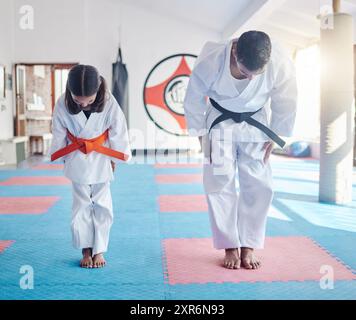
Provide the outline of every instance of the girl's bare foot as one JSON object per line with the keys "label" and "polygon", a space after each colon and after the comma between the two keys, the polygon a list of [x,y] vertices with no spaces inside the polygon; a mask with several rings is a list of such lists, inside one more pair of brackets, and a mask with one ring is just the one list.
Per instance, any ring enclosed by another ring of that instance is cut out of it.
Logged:
{"label": "girl's bare foot", "polygon": [[106,262],[102,253],[97,253],[99,254],[94,255],[93,260],[93,267],[96,268],[100,268],[105,266],[106,264]]}
{"label": "girl's bare foot", "polygon": [[85,248],[83,249],[82,250],[83,257],[80,261],[80,267],[85,268],[92,268],[93,266],[92,253],[92,249],[90,248]]}
{"label": "girl's bare foot", "polygon": [[241,266],[247,269],[257,269],[261,267],[261,262],[259,258],[254,255],[254,249],[245,247],[242,247],[241,250]]}
{"label": "girl's bare foot", "polygon": [[234,248],[230,249],[225,249],[224,267],[230,269],[239,269],[240,267],[241,261],[239,255],[238,249],[237,248]]}

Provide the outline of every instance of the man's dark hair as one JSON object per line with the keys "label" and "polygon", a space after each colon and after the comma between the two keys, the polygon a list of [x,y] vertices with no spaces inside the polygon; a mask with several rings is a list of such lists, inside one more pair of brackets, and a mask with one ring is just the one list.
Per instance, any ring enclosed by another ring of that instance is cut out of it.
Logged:
{"label": "man's dark hair", "polygon": [[269,37],[266,33],[259,31],[249,31],[242,34],[239,38],[236,44],[236,48],[237,60],[250,71],[255,71],[264,67],[268,62],[270,58],[271,52],[271,42]]}
{"label": "man's dark hair", "polygon": [[71,68],[69,73],[66,87],[65,98],[65,103],[68,109],[71,114],[75,114],[79,113],[82,109],[75,103],[72,97],[72,94],[76,96],[84,96],[88,97],[97,94],[95,100],[91,106],[91,112],[102,112],[108,97],[107,92],[107,85],[105,79],[101,76],[96,68],[92,66],[79,64]]}

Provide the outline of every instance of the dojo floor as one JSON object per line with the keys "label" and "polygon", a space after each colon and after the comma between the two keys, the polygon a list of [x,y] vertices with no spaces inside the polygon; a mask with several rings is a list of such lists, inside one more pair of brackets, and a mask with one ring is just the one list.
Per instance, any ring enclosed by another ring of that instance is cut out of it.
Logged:
{"label": "dojo floor", "polygon": [[[273,156],[272,163],[274,174],[275,196],[269,215],[265,250],[257,252],[262,258],[263,268],[259,270],[225,270],[220,265],[224,252],[213,250],[207,210],[201,182],[202,169],[198,158],[194,164],[139,164],[123,165],[117,168],[116,179],[112,184],[115,220],[112,228],[109,251],[106,256],[109,265],[102,269],[81,269],[78,265],[80,252],[72,248],[70,229],[71,201],[71,188],[68,180],[64,178],[59,164],[43,163],[20,169],[0,169],[0,299],[356,299],[356,170],[353,176],[353,202],[348,207],[318,203],[318,161],[311,159],[299,160]],[[20,285],[22,267],[30,266],[34,272],[34,288],[25,290]],[[325,273],[333,277],[330,288],[325,288]]]}

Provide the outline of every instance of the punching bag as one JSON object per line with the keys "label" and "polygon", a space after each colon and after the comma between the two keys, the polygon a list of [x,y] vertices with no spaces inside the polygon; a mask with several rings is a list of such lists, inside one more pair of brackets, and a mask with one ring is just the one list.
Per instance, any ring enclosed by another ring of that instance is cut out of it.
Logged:
{"label": "punching bag", "polygon": [[112,93],[121,107],[124,114],[126,118],[128,124],[129,124],[128,95],[128,72],[126,66],[123,62],[121,48],[119,47],[118,53],[117,60],[112,66]]}
{"label": "punching bag", "polygon": [[328,28],[321,28],[321,47],[322,70],[321,83],[320,146],[320,168],[319,201],[340,204],[346,204],[352,201],[352,160],[353,144],[354,108],[353,104],[354,92],[353,35],[353,21],[351,15],[336,12],[331,18],[332,26]]}

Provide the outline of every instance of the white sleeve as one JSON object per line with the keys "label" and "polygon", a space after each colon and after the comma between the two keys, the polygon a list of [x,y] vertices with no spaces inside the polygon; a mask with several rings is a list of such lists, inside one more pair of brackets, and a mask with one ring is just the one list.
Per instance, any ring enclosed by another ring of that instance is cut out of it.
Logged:
{"label": "white sleeve", "polygon": [[[115,98],[111,98],[113,99],[113,107],[112,105],[113,110],[111,116],[109,130],[109,142],[110,148],[116,151],[123,153],[128,157],[128,161],[131,159],[132,155],[129,140],[129,138],[126,121],[125,117],[120,107]],[[112,158],[110,159],[116,163],[123,162],[116,158]]]}
{"label": "white sleeve", "polygon": [[288,58],[285,63],[281,64],[277,71],[274,85],[271,94],[271,120],[270,127],[272,131],[279,135],[289,137],[292,135],[295,121],[297,105],[297,87],[295,67],[293,62]]}
{"label": "white sleeve", "polygon": [[196,61],[196,62],[190,77],[184,102],[184,107],[186,122],[187,120],[188,131],[191,136],[201,136],[205,135],[207,131],[206,124],[206,119],[205,115],[208,108],[207,97],[208,92],[215,79],[218,77],[224,62],[225,45],[211,42],[207,42],[204,46]]}
{"label": "white sleeve", "polygon": [[200,79],[198,74],[193,70],[189,81],[184,103],[185,116],[186,122],[187,120],[188,131],[191,136],[203,136],[206,132],[206,125],[205,114],[207,110],[207,102],[206,98],[208,90],[204,82]]}
{"label": "white sleeve", "polygon": [[[52,120],[52,139],[51,146],[48,153],[49,158],[52,154],[59,150],[63,148],[68,145],[67,134],[67,129],[64,125],[63,120],[61,117],[60,107],[59,104],[61,102],[57,102],[54,108],[54,110]],[[57,160],[64,163],[66,156],[62,157]]]}

